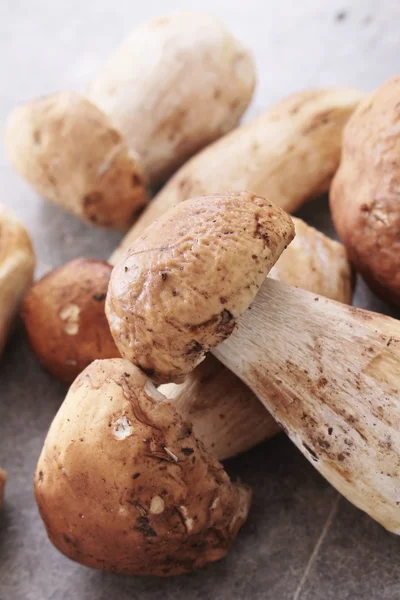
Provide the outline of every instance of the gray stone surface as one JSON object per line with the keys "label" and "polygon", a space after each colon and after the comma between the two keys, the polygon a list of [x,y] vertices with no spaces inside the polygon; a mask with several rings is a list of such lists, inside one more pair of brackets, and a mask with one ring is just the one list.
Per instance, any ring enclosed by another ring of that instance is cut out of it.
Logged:
{"label": "gray stone surface", "polygon": [[[119,577],[88,570],[65,559],[48,542],[33,499],[32,476],[45,433],[65,393],[65,388],[39,369],[20,329],[13,337],[0,364],[0,462],[9,472],[5,509],[0,516],[0,600],[101,600],[115,597],[121,600],[239,599],[304,600],[396,600],[400,598],[400,568],[397,557],[400,541],[338,496],[283,435],[226,465],[229,472],[254,486],[254,506],[248,522],[227,559],[191,575],[164,580]],[[185,8],[209,10],[220,16],[254,51],[259,73],[259,87],[250,114],[254,114],[289,92],[310,86],[344,84],[371,89],[398,71],[400,50],[399,24],[400,6],[398,0],[225,0],[185,1]],[[182,7],[182,1],[145,0],[144,4],[130,0],[65,1],[35,0],[0,0],[0,73],[3,83],[0,98],[0,136],[8,110],[19,101],[62,88],[81,89],[102,60],[127,31],[145,18]],[[43,202],[13,173],[0,151],[0,177],[1,201],[13,207],[30,228],[40,262],[39,272],[80,255],[107,258],[119,235],[91,229]],[[325,199],[306,206],[301,215],[326,232],[333,233]],[[359,305],[388,313],[388,308],[358,282],[356,300]]]}

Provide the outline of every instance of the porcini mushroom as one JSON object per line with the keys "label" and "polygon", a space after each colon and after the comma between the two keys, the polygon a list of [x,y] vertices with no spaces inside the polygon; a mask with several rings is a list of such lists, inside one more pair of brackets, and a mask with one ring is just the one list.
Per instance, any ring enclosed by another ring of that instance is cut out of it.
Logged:
{"label": "porcini mushroom", "polygon": [[363,100],[344,130],[342,159],[333,183],[330,195],[330,205],[334,224],[348,251],[352,261],[371,287],[379,294],[390,301],[400,305],[400,201],[399,186],[400,168],[398,160],[400,149],[400,134],[398,130],[400,85],[400,77],[398,76],[388,81],[372,94]]}
{"label": "porcini mushroom", "polygon": [[[178,385],[172,383],[162,385],[158,388],[179,410],[180,414],[192,422],[195,434],[220,461],[239,454],[272,437],[280,431],[280,427],[249,387],[210,354],[186,378],[184,382]],[[352,281],[351,270],[343,246],[308,225],[299,219],[292,217],[297,235],[280,257],[269,273],[269,277],[347,304],[351,304],[352,294]]]}
{"label": "porcini mushroom", "polygon": [[75,381],[51,425],[38,463],[35,478],[35,493],[40,512],[52,543],[68,557],[85,565],[118,573],[165,576],[187,572],[224,557],[247,517],[252,494],[246,485],[232,483],[220,463],[208,453],[192,432],[190,423],[183,420],[174,406],[166,401],[146,376],[129,362],[119,358],[93,362]]}
{"label": "porcini mushroom", "polygon": [[250,54],[216,18],[208,15],[186,12],[150,20],[136,29],[106,63],[88,87],[87,97],[72,92],[61,92],[16,108],[7,121],[5,142],[8,155],[14,167],[39,194],[86,221],[104,227],[126,230],[131,226],[146,203],[146,184],[157,184],[196,151],[232,129],[238,122],[251,100],[255,83],[254,65]]}
{"label": "porcini mushroom", "polygon": [[259,195],[267,197],[288,212],[293,212],[306,202],[328,190],[340,160],[343,128],[359,102],[364,96],[360,91],[342,88],[312,90],[293,94],[200,152],[184,165],[161,190],[133,226],[111,258],[111,262],[115,263],[119,257],[151,223],[178,203],[200,195],[219,193],[225,190],[250,190]]}
{"label": "porcini mushroom", "polygon": [[94,359],[118,358],[120,355],[111,336],[104,310],[106,294],[112,267],[106,262],[87,259],[76,259],[50,272],[33,285],[24,298],[21,315],[24,322],[30,343],[35,353],[44,367],[59,379],[66,382],[72,382]]}
{"label": "porcini mushroom", "polygon": [[[352,502],[394,533],[400,533],[399,478],[400,451],[399,410],[400,324],[395,319],[354,308],[269,279],[262,284],[261,263],[265,274],[269,266],[265,259],[267,251],[275,252],[274,222],[262,201],[257,204],[253,195],[242,193],[240,198],[230,195],[184,202],[152,225],[115,267],[111,278],[106,305],[111,330],[121,353],[149,372],[157,380],[180,379],[204,357],[204,353],[224,337],[228,339],[214,348],[213,353],[251,388],[298,447],[327,480]],[[224,310],[229,312],[228,326],[217,330]],[[251,301],[251,308],[242,314],[235,328],[237,318]],[[258,233],[264,239],[266,247],[258,243]],[[247,284],[252,290],[253,302]]]}
{"label": "porcini mushroom", "polygon": [[106,114],[84,97],[74,93],[64,92],[45,97],[14,109],[6,124],[5,142],[8,155],[15,169],[30,183],[37,193],[84,220],[96,225],[123,230],[129,227],[146,201],[146,194],[143,174],[136,155],[129,149],[121,133]]}
{"label": "porcini mushroom", "polygon": [[179,382],[203,360],[206,352],[229,336],[235,326],[237,317],[248,307],[269,271],[294,236],[294,226],[288,214],[268,201],[252,193],[232,193],[205,197],[183,203],[153,224],[128,252],[126,257],[115,266],[111,276],[106,303],[106,312],[113,337],[122,356],[133,361],[158,383]]}

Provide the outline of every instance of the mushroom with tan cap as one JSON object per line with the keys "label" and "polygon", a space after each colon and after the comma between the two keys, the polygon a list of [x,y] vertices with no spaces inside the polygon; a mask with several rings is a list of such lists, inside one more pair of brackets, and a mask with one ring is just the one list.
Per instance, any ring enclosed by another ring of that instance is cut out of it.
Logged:
{"label": "mushroom with tan cap", "polygon": [[[192,424],[196,435],[220,461],[241,453],[272,437],[280,431],[280,427],[247,385],[210,354],[193,371],[188,374],[184,382],[178,385],[172,383],[162,385],[158,388]],[[351,304],[352,294],[352,274],[343,246],[308,225],[299,219],[292,218],[297,235],[280,257],[269,273],[270,277],[346,304]]]}
{"label": "mushroom with tan cap", "polygon": [[14,167],[32,186],[41,196],[61,206],[69,212],[88,222],[104,227],[124,230],[128,228],[146,202],[144,177],[136,154],[131,151],[119,131],[108,116],[86,98],[75,93],[65,92],[45,97],[14,109],[7,122],[5,142],[8,155]]}
{"label": "mushroom with tan cap", "polygon": [[129,362],[121,359],[110,359],[93,363],[76,379],[50,427],[38,464],[35,477],[35,493],[40,512],[52,543],[68,557],[85,565],[117,573],[166,576],[187,572],[224,557],[247,517],[252,494],[246,485],[232,483],[220,463],[208,453],[192,432],[190,423],[182,419],[176,408],[165,399],[143,373]]}
{"label": "mushroom with tan cap", "polygon": [[39,194],[86,221],[100,226],[124,230],[129,228],[146,202],[146,184],[158,184],[195,152],[235,127],[251,100],[255,83],[254,65],[249,53],[217,19],[209,15],[187,12],[150,20],[136,29],[106,63],[89,86],[86,96],[64,91],[15,108],[7,121],[5,141],[7,152],[14,167]]}
{"label": "mushroom with tan cap", "polygon": [[[271,263],[265,257],[277,250],[274,228],[280,233],[285,229],[272,218],[271,204],[244,193],[189,201],[178,206],[152,225],[114,268],[109,287],[106,308],[111,329],[121,354],[151,373],[157,381],[181,380],[209,349],[251,388],[304,454],[329,481],[352,502],[394,533],[400,533],[399,478],[400,451],[399,410],[400,325],[396,319],[353,308],[270,279],[262,281]],[[241,314],[250,302],[249,310]]]}
{"label": "mushroom with tan cap", "polygon": [[294,236],[294,227],[289,215],[268,201],[253,194],[244,192],[203,197],[184,203],[153,224],[128,252],[126,257],[113,268],[106,303],[106,312],[114,339],[123,357],[133,361],[158,383],[179,382],[198,364],[203,360],[206,352],[229,336],[236,324],[236,320],[252,301],[266,275]]}

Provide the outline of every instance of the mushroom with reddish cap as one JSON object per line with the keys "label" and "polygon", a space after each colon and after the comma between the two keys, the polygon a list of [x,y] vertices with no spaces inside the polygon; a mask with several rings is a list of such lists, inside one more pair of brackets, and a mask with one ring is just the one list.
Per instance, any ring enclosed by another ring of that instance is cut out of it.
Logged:
{"label": "mushroom with reddish cap", "polygon": [[391,79],[362,101],[344,129],[341,163],[333,182],[330,194],[330,205],[335,226],[347,249],[351,260],[372,288],[386,299],[400,305],[400,166],[399,162],[400,142],[399,120],[400,116],[400,76]]}
{"label": "mushroom with reddish cap", "polygon": [[107,290],[112,267],[106,262],[82,258],[71,261],[47,274],[34,284],[25,296],[22,308],[22,318],[25,325],[29,341],[42,366],[59,379],[70,384],[94,359],[118,358],[120,355],[110,333],[104,309]]}
{"label": "mushroom with reddish cap", "polygon": [[[274,217],[278,233],[286,231],[286,244],[291,238],[290,227],[285,228],[269,204],[250,195],[227,195],[205,200],[201,198],[183,203],[153,224],[115,267],[111,278],[106,305],[112,332],[121,353],[140,366],[153,370],[156,380],[180,379],[203,358],[204,351],[228,337],[211,351],[252,389],[309,460],[341,493],[392,532],[400,533],[400,475],[400,322],[389,317],[353,308],[270,279],[262,283],[261,264],[265,275],[270,261],[265,248],[278,248],[274,232]],[[238,318],[238,326],[218,330],[217,305],[224,297],[233,322]],[[260,244],[256,233],[260,233],[266,245]],[[180,293],[183,297],[178,305],[173,304]],[[239,315],[253,299],[250,309]],[[189,341],[196,352],[193,360]],[[210,318],[203,319],[208,309]]]}

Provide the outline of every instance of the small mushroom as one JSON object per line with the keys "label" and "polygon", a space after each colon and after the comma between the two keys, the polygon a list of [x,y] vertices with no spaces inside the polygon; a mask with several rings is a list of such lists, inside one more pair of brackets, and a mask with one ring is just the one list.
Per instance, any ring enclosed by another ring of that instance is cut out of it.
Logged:
{"label": "small mushroom", "polygon": [[32,282],[36,261],[30,237],[22,223],[4,206],[0,204],[0,356],[19,311],[22,298]]}
{"label": "small mushroom", "polygon": [[232,483],[220,463],[208,453],[192,432],[190,423],[182,419],[177,409],[169,403],[142,372],[130,363],[121,359],[109,359],[93,363],[82,372],[71,387],[49,430],[37,467],[35,478],[35,496],[51,542],[63,553],[81,564],[117,573],[165,576],[188,572],[225,556],[247,516],[251,500],[251,491],[245,485]]}
{"label": "small mushroom", "polygon": [[44,368],[62,381],[71,382],[87,366],[95,359],[116,358],[120,356],[110,332],[104,309],[107,290],[112,267],[108,263],[84,258],[74,260],[50,272],[32,286],[24,298],[22,316],[31,346]]}
{"label": "small mushroom", "polygon": [[[399,476],[400,436],[400,323],[395,319],[348,306],[270,279],[261,280],[280,248],[277,239],[285,231],[287,244],[290,240],[290,227],[285,228],[269,203],[258,201],[251,193],[185,201],[152,225],[113,270],[106,303],[106,310],[113,335],[122,354],[147,370],[157,380],[179,380],[204,357],[204,352],[214,345],[213,354],[249,386],[312,464],[348,499],[394,533],[400,534]],[[218,330],[217,306],[233,315],[227,327]],[[195,358],[188,351],[188,339],[194,348]],[[161,275],[166,272],[169,278],[160,283]],[[250,302],[250,309],[241,314]]]}

